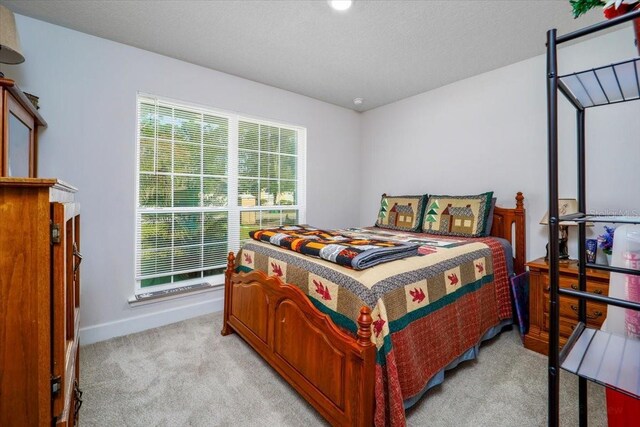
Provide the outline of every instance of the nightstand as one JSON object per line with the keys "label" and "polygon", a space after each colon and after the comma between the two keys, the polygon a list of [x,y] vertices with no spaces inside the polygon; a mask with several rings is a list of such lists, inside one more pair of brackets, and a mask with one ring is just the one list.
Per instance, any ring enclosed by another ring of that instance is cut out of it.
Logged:
{"label": "nightstand", "polygon": [[[529,296],[529,311],[530,323],[529,332],[525,335],[524,346],[527,348],[543,354],[548,354],[548,342],[550,321],[549,316],[549,265],[542,257],[526,264],[530,271]],[[559,316],[560,346],[564,344],[578,322],[578,303],[576,299],[560,296]],[[587,291],[607,296],[609,285],[609,272],[587,269]],[[576,261],[560,264],[559,281],[559,287],[578,289],[578,266]],[[598,303],[587,302],[587,326],[599,328],[606,317],[607,305]]]}

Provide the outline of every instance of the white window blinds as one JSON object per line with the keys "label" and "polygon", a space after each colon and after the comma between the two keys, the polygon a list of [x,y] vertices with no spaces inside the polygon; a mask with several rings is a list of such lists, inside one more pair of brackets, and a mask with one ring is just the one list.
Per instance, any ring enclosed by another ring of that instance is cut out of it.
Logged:
{"label": "white window blinds", "polygon": [[241,239],[246,240],[250,230],[288,224],[299,223],[302,191],[298,164],[301,158],[300,147],[297,131],[270,125],[240,120],[238,127],[238,202],[241,208]]}
{"label": "white window blinds", "polygon": [[138,166],[136,224],[136,292],[146,292],[151,287],[169,288],[199,281],[205,277],[220,274],[225,269],[228,250],[238,250],[239,241],[246,239],[251,230],[277,225],[304,222],[305,130],[299,128],[243,118],[234,114],[220,113],[147,96],[138,96]]}

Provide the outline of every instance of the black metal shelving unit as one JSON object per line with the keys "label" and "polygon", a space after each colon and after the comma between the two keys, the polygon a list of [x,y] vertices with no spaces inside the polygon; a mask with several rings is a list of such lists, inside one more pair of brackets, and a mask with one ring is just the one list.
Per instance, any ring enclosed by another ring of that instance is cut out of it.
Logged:
{"label": "black metal shelving unit", "polygon": [[[640,17],[640,10],[564,35],[558,36],[555,29],[547,31],[547,88],[548,134],[549,212],[550,318],[548,372],[548,426],[555,427],[559,425],[559,368],[564,369],[579,376],[579,426],[587,426],[587,379],[636,397],[640,396],[640,341],[627,338],[587,327],[586,302],[593,301],[640,311],[640,303],[586,292],[586,268],[629,274],[640,275],[640,271],[585,262],[586,222],[629,223],[640,224],[640,217],[597,217],[586,215],[585,109],[640,99],[640,58],[560,76],[557,71],[557,45],[564,43],[613,27]],[[559,218],[558,193],[558,92],[562,93],[576,109],[577,143],[578,207],[581,213]],[[559,223],[563,220],[573,220],[579,223],[579,290],[559,288]],[[561,351],[559,351],[559,299],[561,295],[579,299],[579,323]]]}

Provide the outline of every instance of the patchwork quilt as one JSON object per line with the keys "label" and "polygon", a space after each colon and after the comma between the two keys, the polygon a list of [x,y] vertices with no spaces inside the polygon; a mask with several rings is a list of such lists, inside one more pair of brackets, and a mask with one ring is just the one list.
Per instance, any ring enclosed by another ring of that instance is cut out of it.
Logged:
{"label": "patchwork quilt", "polygon": [[306,225],[294,225],[280,228],[275,228],[252,231],[250,233],[251,238],[303,254],[320,258],[347,267],[360,270],[385,262],[417,255],[419,244],[410,242],[384,240],[379,237],[356,234],[345,232],[322,230]]}
{"label": "patchwork quilt", "polygon": [[339,232],[353,238],[395,239],[399,242],[419,244],[420,255],[389,262],[364,270],[355,270],[279,248],[264,242],[248,241],[237,256],[237,270],[245,272],[259,270],[300,288],[319,310],[329,315],[337,325],[354,333],[358,330],[356,321],[362,304],[372,308],[373,326],[372,340],[377,348],[375,397],[376,401],[375,425],[405,426],[404,401],[421,394],[432,377],[470,348],[478,343],[486,331],[512,316],[505,249],[501,240],[490,237],[474,238],[436,236],[416,233],[369,229],[347,229]]}

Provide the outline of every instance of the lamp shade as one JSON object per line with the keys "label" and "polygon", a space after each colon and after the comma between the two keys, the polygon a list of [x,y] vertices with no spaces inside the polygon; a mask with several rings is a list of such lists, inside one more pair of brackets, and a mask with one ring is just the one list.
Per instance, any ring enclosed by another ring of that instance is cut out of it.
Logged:
{"label": "lamp shade", "polygon": [[16,28],[14,14],[7,8],[1,5],[0,6],[0,63],[13,64],[18,64],[24,62],[25,58],[22,54],[19,38]]}
{"label": "lamp shade", "polygon": [[[560,217],[576,213],[578,213],[578,204],[576,199],[559,199],[558,202],[559,215]],[[549,213],[548,210],[540,222],[539,224],[548,225]],[[572,225],[577,225],[577,222],[573,221],[562,221],[558,224],[567,226]]]}

